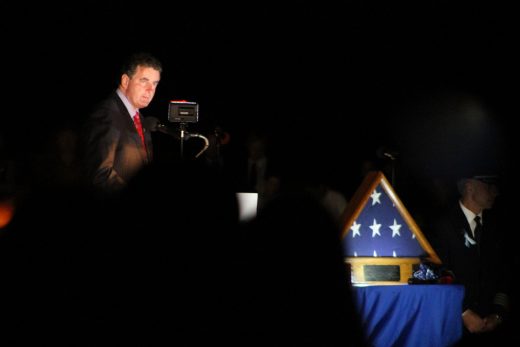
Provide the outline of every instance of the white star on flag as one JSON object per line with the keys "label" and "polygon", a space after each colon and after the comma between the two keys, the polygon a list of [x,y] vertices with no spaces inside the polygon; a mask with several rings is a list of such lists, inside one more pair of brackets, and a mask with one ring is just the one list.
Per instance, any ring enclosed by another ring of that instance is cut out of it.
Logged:
{"label": "white star on flag", "polygon": [[375,237],[377,235],[381,236],[379,229],[380,229],[381,225],[382,224],[377,224],[375,217],[373,220],[373,224],[368,228],[372,229],[372,237]]}
{"label": "white star on flag", "polygon": [[352,237],[354,238],[356,235],[361,236],[360,231],[361,224],[356,223],[356,221],[354,221],[352,226],[351,229],[353,232]]}
{"label": "white star on flag", "polygon": [[396,237],[394,236],[396,235],[401,236],[399,231],[401,227],[401,225],[399,224],[397,224],[395,217],[394,219],[394,223],[390,227],[392,230],[392,238]]}
{"label": "white star on flag", "polygon": [[377,192],[376,188],[372,194],[371,195],[372,201],[372,205],[373,207],[376,203],[381,204],[381,201],[379,200],[381,195],[381,193]]}
{"label": "white star on flag", "polygon": [[368,174],[352,202],[353,205],[360,205],[353,209],[348,211],[353,212],[347,218],[342,230],[345,241],[343,245],[346,256],[366,257],[405,258],[409,257],[418,258],[427,256],[433,260],[439,261],[437,256],[429,251],[430,246],[422,236],[421,232],[413,222],[412,218],[402,204],[382,173]]}

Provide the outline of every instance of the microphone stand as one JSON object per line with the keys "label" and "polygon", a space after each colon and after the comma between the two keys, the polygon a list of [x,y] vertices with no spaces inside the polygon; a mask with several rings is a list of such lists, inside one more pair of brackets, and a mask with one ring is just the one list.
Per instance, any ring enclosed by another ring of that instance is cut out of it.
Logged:
{"label": "microphone stand", "polygon": [[396,157],[393,155],[385,153],[385,154],[391,161],[391,184],[394,189],[396,188],[395,185],[395,165]]}
{"label": "microphone stand", "polygon": [[152,131],[158,131],[162,133],[166,134],[180,140],[180,157],[182,161],[184,158],[184,141],[193,138],[198,138],[204,140],[204,145],[201,151],[198,152],[195,156],[197,159],[202,153],[208,149],[209,145],[209,140],[204,136],[200,134],[196,133],[190,133],[186,131],[187,124],[183,122],[179,123],[179,127],[180,135],[177,134],[176,131],[163,124],[159,123],[157,119],[155,119],[155,122],[148,121],[149,123],[146,127]]}
{"label": "microphone stand", "polygon": [[203,148],[200,152],[195,155],[195,158],[197,158],[205,151],[206,151],[209,146],[209,140],[204,136],[200,134],[194,133],[190,133],[186,131],[187,124],[183,122],[181,122],[180,124],[179,122],[180,138],[180,156],[181,160],[184,160],[184,143],[185,139],[194,138],[194,137],[202,139],[205,143]]}
{"label": "microphone stand", "polygon": [[179,124],[180,136],[180,157],[182,161],[184,158],[184,141],[186,130],[186,123],[182,122]]}
{"label": "microphone stand", "polygon": [[391,163],[391,184],[394,189],[395,189],[395,162],[397,157],[396,154],[387,152],[383,152],[382,155],[382,156],[387,158],[390,159]]}

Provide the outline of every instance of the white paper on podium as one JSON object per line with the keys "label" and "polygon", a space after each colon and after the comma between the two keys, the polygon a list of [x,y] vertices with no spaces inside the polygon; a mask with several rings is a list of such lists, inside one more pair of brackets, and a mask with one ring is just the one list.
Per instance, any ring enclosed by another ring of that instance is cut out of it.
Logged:
{"label": "white paper on podium", "polygon": [[248,221],[256,217],[257,213],[258,199],[258,193],[246,192],[238,192],[236,194],[238,202],[239,212],[239,221],[243,222]]}

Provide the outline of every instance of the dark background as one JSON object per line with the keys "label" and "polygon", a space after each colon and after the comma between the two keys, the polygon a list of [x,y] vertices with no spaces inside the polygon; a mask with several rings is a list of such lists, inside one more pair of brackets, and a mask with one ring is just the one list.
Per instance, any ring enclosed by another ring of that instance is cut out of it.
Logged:
{"label": "dark background", "polygon": [[[350,198],[361,181],[361,164],[364,159],[372,160],[388,174],[393,163],[396,175],[394,189],[417,222],[422,226],[421,213],[430,212],[446,186],[453,190],[456,177],[477,174],[500,174],[501,211],[515,213],[517,189],[515,164],[517,143],[518,47],[517,11],[499,2],[445,1],[392,2],[362,1],[284,5],[264,2],[241,4],[149,1],[135,3],[128,1],[86,1],[70,4],[3,2],[0,6],[0,51],[2,95],[0,136],[4,137],[4,155],[14,159],[21,186],[41,175],[46,166],[46,152],[60,128],[77,128],[93,106],[116,88],[120,63],[127,55],[136,51],[149,51],[163,62],[164,72],[154,100],[142,113],[167,123],[168,102],[174,98],[198,102],[200,106],[200,121],[189,128],[208,135],[219,125],[230,134],[229,153],[240,153],[251,130],[266,131],[274,140],[274,151],[284,164],[302,172],[310,171]],[[517,226],[509,213],[504,218],[512,255],[518,239]],[[176,151],[179,143],[156,137],[159,155],[167,156]],[[385,150],[398,153],[394,162],[380,157]],[[158,193],[156,205],[161,206],[167,198]],[[518,256],[514,255],[512,270],[518,268]]]}
{"label": "dark background", "polygon": [[174,99],[197,101],[200,106],[200,121],[190,129],[210,133],[215,126],[221,126],[231,134],[230,147],[240,145],[251,129],[266,130],[283,149],[280,153],[300,159],[320,157],[319,163],[335,185],[350,194],[357,184],[360,160],[371,157],[388,166],[377,154],[383,148],[399,153],[397,179],[408,185],[437,176],[452,178],[466,171],[511,175],[510,158],[516,131],[511,125],[514,118],[517,74],[516,26],[511,9],[499,4],[485,5],[467,2],[430,1],[422,4],[357,1],[333,5],[323,3],[286,5],[263,3],[245,5],[149,2],[134,4],[123,1],[72,4],[2,4],[2,59],[4,88],[5,134],[10,151],[23,158],[37,151],[57,127],[79,125],[94,103],[102,99],[116,87],[120,62],[131,52],[144,50],[153,53],[163,62],[164,72],[154,102],[142,112],[167,122],[168,101]]}

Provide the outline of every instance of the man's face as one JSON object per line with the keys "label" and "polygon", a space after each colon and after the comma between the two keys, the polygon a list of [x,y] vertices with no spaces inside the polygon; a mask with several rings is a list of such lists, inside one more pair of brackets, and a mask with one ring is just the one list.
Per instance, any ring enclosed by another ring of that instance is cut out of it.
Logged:
{"label": "man's face", "polygon": [[474,189],[473,199],[484,209],[489,209],[493,206],[495,199],[498,195],[498,190],[496,185],[490,184],[477,180],[472,180],[472,185]]}
{"label": "man's face", "polygon": [[160,80],[160,72],[150,67],[138,66],[135,74],[131,77],[125,74],[122,78],[121,85],[122,90],[130,102],[135,108],[140,109],[148,106],[152,100]]}

